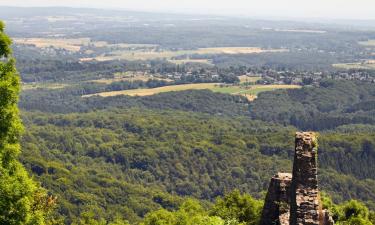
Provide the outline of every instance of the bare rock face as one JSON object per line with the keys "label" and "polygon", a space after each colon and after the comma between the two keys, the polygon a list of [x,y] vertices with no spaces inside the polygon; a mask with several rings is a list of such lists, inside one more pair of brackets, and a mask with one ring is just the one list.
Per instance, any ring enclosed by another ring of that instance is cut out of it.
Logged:
{"label": "bare rock face", "polygon": [[280,173],[272,178],[268,191],[262,215],[261,225],[333,225],[334,223],[327,210],[322,210],[318,187],[317,170],[317,142],[315,134],[310,132],[297,132],[295,138],[295,154],[292,174]]}

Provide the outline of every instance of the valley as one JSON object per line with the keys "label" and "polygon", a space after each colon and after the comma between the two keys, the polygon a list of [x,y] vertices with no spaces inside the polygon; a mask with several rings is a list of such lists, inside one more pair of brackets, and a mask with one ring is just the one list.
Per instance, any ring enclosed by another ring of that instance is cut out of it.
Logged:
{"label": "valley", "polygon": [[[375,71],[373,42],[375,35],[372,23],[364,25],[358,22],[358,27],[325,21],[317,22],[262,19],[239,17],[158,13],[117,10],[78,8],[24,8],[0,6],[0,12],[6,24],[5,34],[1,23],[0,48],[0,105],[8,108],[0,111],[0,159],[6,167],[10,154],[13,167],[20,171],[19,179],[7,180],[0,184],[0,193],[24,194],[29,199],[20,202],[25,205],[24,221],[14,225],[32,224],[30,217],[40,225],[259,225],[271,177],[279,172],[283,174],[291,172],[295,149],[294,136],[297,131],[314,131],[317,135],[319,199],[321,209],[332,211],[332,217],[338,225],[375,225]],[[0,175],[11,174],[12,170],[0,165]],[[23,192],[12,186],[29,187]],[[10,206],[0,200],[0,209]],[[10,224],[3,218],[0,214],[0,224]],[[8,41],[6,33],[13,39],[13,45]]]}

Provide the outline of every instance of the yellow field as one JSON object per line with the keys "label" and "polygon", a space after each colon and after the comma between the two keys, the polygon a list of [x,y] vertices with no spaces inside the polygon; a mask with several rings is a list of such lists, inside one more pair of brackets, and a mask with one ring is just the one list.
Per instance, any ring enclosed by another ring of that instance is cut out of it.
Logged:
{"label": "yellow field", "polygon": [[[162,50],[157,49],[158,45],[146,44],[130,44],[124,43],[114,44],[110,44],[104,41],[93,41],[89,38],[79,38],[75,39],[69,38],[15,38],[13,43],[22,44],[33,45],[38,48],[46,48],[51,47],[65,49],[69,51],[76,52],[80,51],[82,46],[107,47],[118,49],[94,58],[81,58],[80,61],[87,61],[94,60],[101,61],[118,60],[122,59],[127,60],[139,60],[162,59],[168,59],[177,64],[192,62],[211,64],[210,60],[202,59],[194,59],[172,60],[173,57],[185,55],[202,54],[206,54],[210,55],[215,54],[252,54],[268,52],[282,52],[289,51],[286,49],[264,49],[257,47],[225,47],[201,48],[194,50],[182,50],[178,51]],[[95,53],[90,50],[88,53]]]}
{"label": "yellow field", "polygon": [[195,63],[208,64],[212,65],[212,62],[210,60],[206,59],[184,59],[182,60],[168,60],[169,62],[174,63],[179,65],[184,64],[191,63]]}
{"label": "yellow field", "polygon": [[43,48],[52,47],[64,49],[69,50],[67,51],[77,52],[80,50],[81,46],[88,45],[89,42],[90,44],[90,39],[88,38],[68,39],[67,39],[59,38],[61,39],[49,38],[16,38],[12,40],[17,44],[22,44],[33,45],[38,48]]}
{"label": "yellow field", "polygon": [[83,97],[87,97],[96,96],[94,95],[105,97],[121,95],[138,96],[145,96],[152,95],[165,92],[176,91],[193,90],[206,89],[210,89],[219,84],[216,83],[201,83],[197,84],[190,84],[178,85],[166,86],[157,88],[147,89],[137,89],[120,91],[106,92],[99,93],[95,94],[81,96]]}
{"label": "yellow field", "polygon": [[375,46],[375,40],[367,40],[369,41],[365,41],[359,42],[360,45],[369,46]]}
{"label": "yellow field", "polygon": [[151,76],[146,74],[134,72],[125,72],[123,73],[115,73],[115,77],[110,79],[105,79],[91,80],[88,82],[93,82],[105,84],[110,84],[114,82],[125,81],[147,81],[150,79],[159,80],[163,80],[169,82],[174,81],[170,79],[165,79]]}
{"label": "yellow field", "polygon": [[69,86],[68,84],[56,83],[28,83],[26,84],[24,83],[21,86],[23,91],[24,90],[31,90],[40,88],[47,89],[59,89],[64,88]]}
{"label": "yellow field", "polygon": [[268,52],[282,52],[289,51],[286,49],[263,49],[256,47],[218,47],[216,48],[202,48],[195,50],[189,50],[171,51],[167,50],[163,51],[150,51],[149,49],[143,50],[138,50],[122,51],[124,50],[118,51],[114,51],[109,55],[104,55],[93,58],[88,58],[80,59],[85,61],[90,60],[104,61],[115,60],[121,60],[119,59],[128,60],[140,60],[163,59],[170,59],[174,57],[185,55],[202,54],[209,54],[207,55],[216,54],[252,54]]}
{"label": "yellow field", "polygon": [[301,86],[295,85],[253,85],[247,88],[244,88],[240,86],[227,85],[223,85],[218,83],[201,83],[197,84],[193,84],[175,85],[149,89],[138,89],[119,91],[105,92],[87,95],[81,96],[84,97],[99,96],[106,97],[122,95],[137,96],[147,96],[165,92],[177,91],[192,90],[198,90],[207,89],[216,92],[231,94],[236,95],[241,95],[246,97],[251,101],[255,99],[258,93],[266,91],[270,91],[278,89],[292,89],[301,88]]}
{"label": "yellow field", "polygon": [[310,33],[323,34],[327,32],[328,31],[320,30],[315,30],[299,29],[275,29],[275,31],[286,32],[304,33]]}
{"label": "yellow field", "polygon": [[240,79],[240,83],[244,83],[249,82],[254,83],[262,78],[259,76],[251,76],[243,75],[238,77]]}
{"label": "yellow field", "polygon": [[333,64],[333,67],[344,69],[365,69],[374,70],[375,68],[375,61],[373,60],[369,60],[364,63],[349,63]]}
{"label": "yellow field", "polygon": [[74,39],[70,38],[16,38],[12,40],[17,44],[22,44],[33,45],[38,48],[43,48],[52,47],[64,49],[74,52],[78,52],[82,46],[92,45],[96,47],[107,47],[128,48],[154,48],[158,45],[142,44],[129,44],[125,43],[115,44],[110,44],[104,41],[93,41],[89,38],[78,38]]}

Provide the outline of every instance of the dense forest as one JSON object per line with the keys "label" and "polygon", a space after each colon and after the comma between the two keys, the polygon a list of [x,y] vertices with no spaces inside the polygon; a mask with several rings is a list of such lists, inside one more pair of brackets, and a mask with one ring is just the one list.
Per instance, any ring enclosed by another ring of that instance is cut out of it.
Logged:
{"label": "dense forest", "polygon": [[[293,133],[302,127],[281,116],[295,109],[300,109],[298,119],[313,115],[314,109],[322,119],[330,120],[330,111],[321,110],[332,106],[331,98],[336,97],[336,115],[346,117],[366,114],[371,119],[371,110],[347,110],[354,108],[363,101],[368,101],[374,97],[372,86],[366,83],[346,81],[324,81],[319,88],[305,87],[300,90],[278,91],[261,94],[256,101],[250,103],[239,97],[214,93],[210,91],[194,91],[174,92],[145,97],[131,97],[121,96],[105,98],[99,97],[83,98],[69,94],[62,94],[61,90],[55,91],[61,99],[53,104],[54,92],[49,89],[50,95],[32,101],[34,94],[43,93],[43,89],[25,92],[20,105],[24,110],[22,115],[27,131],[23,139],[24,152],[21,158],[25,165],[46,188],[59,197],[58,213],[66,216],[63,220],[68,224],[86,215],[97,215],[93,218],[111,221],[118,219],[127,220],[132,223],[139,221],[148,213],[160,208],[175,211],[187,196],[201,199],[203,205],[209,204],[217,198],[235,189],[250,194],[257,199],[262,199],[271,176],[278,171],[289,171],[293,154]],[[319,143],[320,179],[322,189],[330,195],[336,203],[351,199],[360,199],[374,209],[375,178],[373,173],[375,156],[375,126],[365,120],[339,120],[332,126],[311,117],[320,131]],[[265,106],[272,106],[272,111],[267,107],[260,107],[260,101]],[[116,211],[122,209],[120,216]]]}
{"label": "dense forest", "polygon": [[[14,44],[12,48],[18,60],[16,64],[11,51],[11,42],[0,22],[0,224],[83,225],[257,225],[259,221],[270,177],[279,171],[290,172],[294,151],[293,134],[299,130],[313,130],[319,133],[319,187],[322,191],[323,208],[329,209],[338,225],[375,225],[375,88],[369,72],[355,80],[356,70],[336,79],[316,78],[315,73],[333,74],[347,71],[335,69],[331,64],[361,62],[374,59],[373,47],[359,44],[375,38],[375,34],[365,25],[356,30],[343,25],[261,20],[202,16],[199,20],[188,15],[161,14],[132,12],[108,11],[87,9],[35,8],[26,10],[22,8],[0,7],[0,14],[9,21],[11,34],[17,38],[49,37],[55,35],[73,39],[90,38],[90,43],[72,51],[56,46],[38,47],[32,44]],[[237,84],[240,80],[237,76],[249,73],[253,77],[267,75],[285,76],[281,72],[291,75],[300,73],[310,76],[301,78],[301,89],[279,90],[260,93],[253,102],[243,96],[218,93],[207,90],[193,90],[169,92],[147,96],[81,97],[100,92],[159,87],[174,84],[217,82]],[[98,61],[82,60],[88,57],[113,56],[119,49],[137,53],[147,50],[151,44],[153,53],[186,51],[212,47],[258,47],[263,50],[282,49],[286,51],[251,54],[204,54],[180,55],[170,58]],[[165,76],[136,80],[116,79],[116,74],[123,75],[127,72]],[[176,65],[173,60],[208,60],[204,63]],[[189,78],[176,76],[189,72]],[[20,93],[21,79],[25,89]],[[67,15],[71,20],[58,20]]]}

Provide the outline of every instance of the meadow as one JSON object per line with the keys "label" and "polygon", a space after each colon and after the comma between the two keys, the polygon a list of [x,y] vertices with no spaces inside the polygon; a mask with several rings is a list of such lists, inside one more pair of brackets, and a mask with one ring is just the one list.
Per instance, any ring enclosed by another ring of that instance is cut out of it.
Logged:
{"label": "meadow", "polygon": [[137,96],[146,96],[153,95],[161,93],[174,91],[195,90],[200,90],[207,89],[216,92],[229,94],[236,95],[241,95],[246,97],[251,101],[255,99],[260,92],[276,90],[277,89],[295,89],[301,87],[297,85],[253,85],[245,87],[238,85],[228,85],[217,83],[199,83],[197,84],[192,84],[174,85],[155,88],[147,89],[137,89],[118,91],[105,92],[87,95],[81,96],[84,97],[99,96],[106,97],[122,95]]}
{"label": "meadow", "polygon": [[[152,50],[148,49],[126,50],[117,50],[107,54],[91,58],[87,58],[81,59],[86,61],[89,60],[105,61],[116,60],[140,60],[163,59],[167,59],[171,60],[175,57],[183,56],[196,55],[204,55],[227,54],[249,54],[266,53],[275,52],[273,53],[281,52],[285,52],[289,50],[283,49],[264,49],[257,47],[216,47],[214,48],[201,48],[193,50],[179,50],[175,51],[167,50]],[[176,62],[178,63],[184,62],[180,60]],[[206,63],[210,61],[199,61]],[[190,59],[189,60],[191,62],[195,62]]]}
{"label": "meadow", "polygon": [[375,40],[374,39],[370,39],[372,40],[364,41],[359,42],[360,45],[369,46],[375,46]]}
{"label": "meadow", "polygon": [[[64,49],[68,51],[76,53],[82,51],[82,47],[85,47],[85,53],[90,55],[82,56],[79,61],[90,61],[94,60],[99,61],[124,60],[128,60],[132,61],[137,60],[142,60],[165,59],[177,64],[192,63],[212,64],[211,59],[192,59],[188,56],[195,55],[218,55],[225,54],[229,55],[244,54],[275,53],[287,52],[287,49],[265,49],[258,47],[248,47],[244,46],[234,47],[217,47],[201,48],[185,50],[175,50],[163,49],[159,46],[154,44],[133,44],[123,43],[111,44],[105,41],[93,41],[89,38],[15,38],[13,43],[24,45],[32,45],[38,48],[51,48]],[[97,52],[98,48],[108,48],[107,53]]]}
{"label": "meadow", "polygon": [[56,89],[60,89],[65,88],[69,86],[69,84],[61,83],[23,83],[22,86],[22,90],[28,90],[43,89],[52,89],[50,90]]}
{"label": "meadow", "polygon": [[[32,45],[38,48],[45,48],[52,47],[60,49],[64,49],[73,52],[78,52],[82,49],[80,48],[86,46],[91,46],[99,48],[107,47],[112,48],[120,48],[118,49],[125,48],[123,49],[141,48],[145,49],[158,47],[157,45],[147,44],[130,44],[126,43],[110,44],[104,41],[93,41],[89,38],[14,38],[13,40],[15,44]],[[84,57],[81,61],[85,61]]]}
{"label": "meadow", "polygon": [[333,67],[343,69],[348,69],[346,70],[353,69],[365,69],[374,70],[375,68],[375,64],[374,60],[370,60],[363,63],[347,63],[333,64]]}
{"label": "meadow", "polygon": [[87,82],[93,82],[103,84],[110,84],[114,82],[128,81],[132,82],[133,81],[143,81],[145,82],[149,80],[149,79],[158,80],[163,80],[168,82],[172,82],[173,80],[165,78],[153,77],[155,76],[148,75],[142,72],[126,71],[128,72],[119,72],[114,74],[114,78],[108,78],[104,79],[90,80]]}

